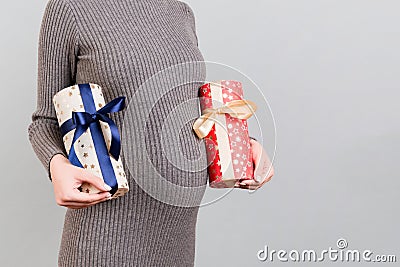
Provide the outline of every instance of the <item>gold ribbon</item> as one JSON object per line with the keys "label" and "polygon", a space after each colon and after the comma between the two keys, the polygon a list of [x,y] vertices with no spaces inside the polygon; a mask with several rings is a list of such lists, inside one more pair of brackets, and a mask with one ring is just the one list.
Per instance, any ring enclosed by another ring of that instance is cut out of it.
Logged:
{"label": "gold ribbon", "polygon": [[193,125],[193,128],[198,137],[201,139],[207,136],[211,130],[215,123],[217,115],[224,114],[228,114],[234,118],[243,119],[247,119],[251,117],[255,112],[257,108],[256,104],[249,100],[234,100],[220,107],[216,108],[212,108],[204,109],[201,116],[197,119]]}

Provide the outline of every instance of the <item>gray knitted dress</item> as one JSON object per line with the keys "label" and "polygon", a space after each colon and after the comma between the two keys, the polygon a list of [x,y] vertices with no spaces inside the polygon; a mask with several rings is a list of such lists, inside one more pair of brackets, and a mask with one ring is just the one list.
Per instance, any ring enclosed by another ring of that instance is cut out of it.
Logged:
{"label": "gray knitted dress", "polygon": [[[50,179],[49,163],[54,154],[62,154],[67,157],[52,101],[54,94],[65,87],[80,83],[95,83],[101,85],[106,103],[119,96],[125,95],[127,104],[139,109],[134,112],[122,111],[110,115],[122,134],[121,138],[132,142],[123,142],[121,157],[129,184],[129,192],[124,196],[81,209],[66,209],[64,225],[58,257],[58,265],[71,267],[88,266],[193,266],[195,257],[195,239],[198,208],[206,186],[208,177],[205,159],[205,148],[192,129],[193,122],[200,114],[197,101],[176,110],[179,105],[197,97],[199,87],[205,79],[205,64],[190,64],[180,71],[167,73],[150,86],[145,94],[133,95],[145,82],[155,74],[173,65],[188,62],[198,62],[204,60],[198,48],[194,14],[188,4],[175,0],[48,0],[40,29],[38,57],[37,107],[32,116],[32,121],[28,128],[29,139],[38,158],[45,168]],[[175,205],[180,202],[188,204],[188,194],[181,194],[158,183],[159,178],[149,171],[150,167],[155,168],[169,183],[188,188],[200,188],[190,201],[192,205]],[[197,160],[204,168],[198,168],[194,171],[187,166],[178,166],[166,158],[168,149],[177,147],[188,162]],[[195,82],[181,84],[169,90],[154,102],[153,95],[179,76]],[[158,198],[148,194],[137,182],[137,178],[148,181],[153,181],[164,197]],[[161,136],[164,122],[172,111],[179,131]],[[143,129],[134,122],[141,116],[140,107],[147,103],[152,105]],[[136,163],[134,150],[147,151],[152,166]],[[175,198],[174,205],[163,200],[167,196]],[[135,136],[144,136],[145,142],[136,142]],[[121,128],[124,122],[125,132]]]}

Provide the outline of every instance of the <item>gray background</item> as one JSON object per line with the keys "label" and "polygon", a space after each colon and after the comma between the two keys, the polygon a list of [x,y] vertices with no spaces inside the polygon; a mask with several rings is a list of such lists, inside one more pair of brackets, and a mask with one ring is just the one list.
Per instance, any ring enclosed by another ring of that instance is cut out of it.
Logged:
{"label": "gray background", "polygon": [[[349,242],[349,249],[369,249],[378,254],[394,254],[400,257],[398,242],[400,221],[398,213],[399,193],[399,136],[400,32],[399,2],[394,0],[300,1],[265,1],[187,0],[195,14],[200,48],[206,60],[219,62],[235,67],[253,79],[260,88],[271,106],[277,126],[275,168],[276,174],[272,181],[255,193],[236,190],[217,202],[200,208],[197,232],[196,266],[309,266],[309,263],[259,262],[255,253],[266,245],[275,250],[312,249],[319,251],[331,247],[336,248],[336,239],[343,237]],[[0,205],[1,214],[0,231],[0,254],[1,266],[56,266],[58,249],[63,223],[64,208],[56,205],[51,184],[33,152],[27,138],[27,126],[35,106],[38,30],[46,1],[14,1],[2,2],[0,24],[2,36],[0,70],[2,81],[2,104],[1,159],[3,196]],[[269,154],[273,155],[274,141],[270,115],[257,114],[267,122],[261,122],[263,142]],[[246,95],[250,100],[258,95],[254,90],[247,90]],[[326,262],[315,265],[332,266],[346,264]],[[223,35],[230,36],[229,42],[222,40]],[[386,263],[381,266],[393,266],[397,264]],[[254,117],[250,123],[255,127]]]}

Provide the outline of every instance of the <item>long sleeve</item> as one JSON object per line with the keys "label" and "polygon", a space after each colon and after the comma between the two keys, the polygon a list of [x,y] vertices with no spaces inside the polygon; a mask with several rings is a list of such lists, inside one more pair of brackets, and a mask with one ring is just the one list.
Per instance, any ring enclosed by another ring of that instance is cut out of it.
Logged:
{"label": "long sleeve", "polygon": [[37,89],[37,106],[31,117],[32,120],[28,127],[28,132],[29,140],[35,153],[42,164],[47,171],[48,178],[52,181],[50,170],[50,162],[53,156],[57,154],[67,155],[62,139],[52,99],[55,93],[64,88],[74,84],[76,68],[76,62],[79,45],[79,34],[74,16],[70,7],[66,1],[62,0],[48,0],[42,19],[39,35],[38,50]]}

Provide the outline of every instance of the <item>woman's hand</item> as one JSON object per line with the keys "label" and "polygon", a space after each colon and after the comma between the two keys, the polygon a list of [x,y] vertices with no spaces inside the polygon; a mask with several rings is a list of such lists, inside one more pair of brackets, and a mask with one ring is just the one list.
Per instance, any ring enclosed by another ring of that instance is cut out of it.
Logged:
{"label": "woman's hand", "polygon": [[253,157],[253,162],[255,166],[254,176],[252,180],[244,180],[239,183],[239,181],[235,183],[235,188],[239,188],[246,189],[255,190],[259,188],[269,181],[270,181],[274,173],[274,169],[270,160],[265,150],[260,143],[253,139],[250,139],[251,148]]}
{"label": "woman's hand", "polygon": [[[66,158],[61,154],[57,154],[52,159],[50,163],[50,170],[56,201],[58,205],[74,209],[84,208],[109,199],[111,195],[108,191],[112,189],[103,182],[101,178],[92,174],[85,169],[72,165],[67,158]],[[82,185],[82,182],[86,182],[92,184],[102,192],[95,194],[89,194],[84,192],[80,192],[78,188]]]}

